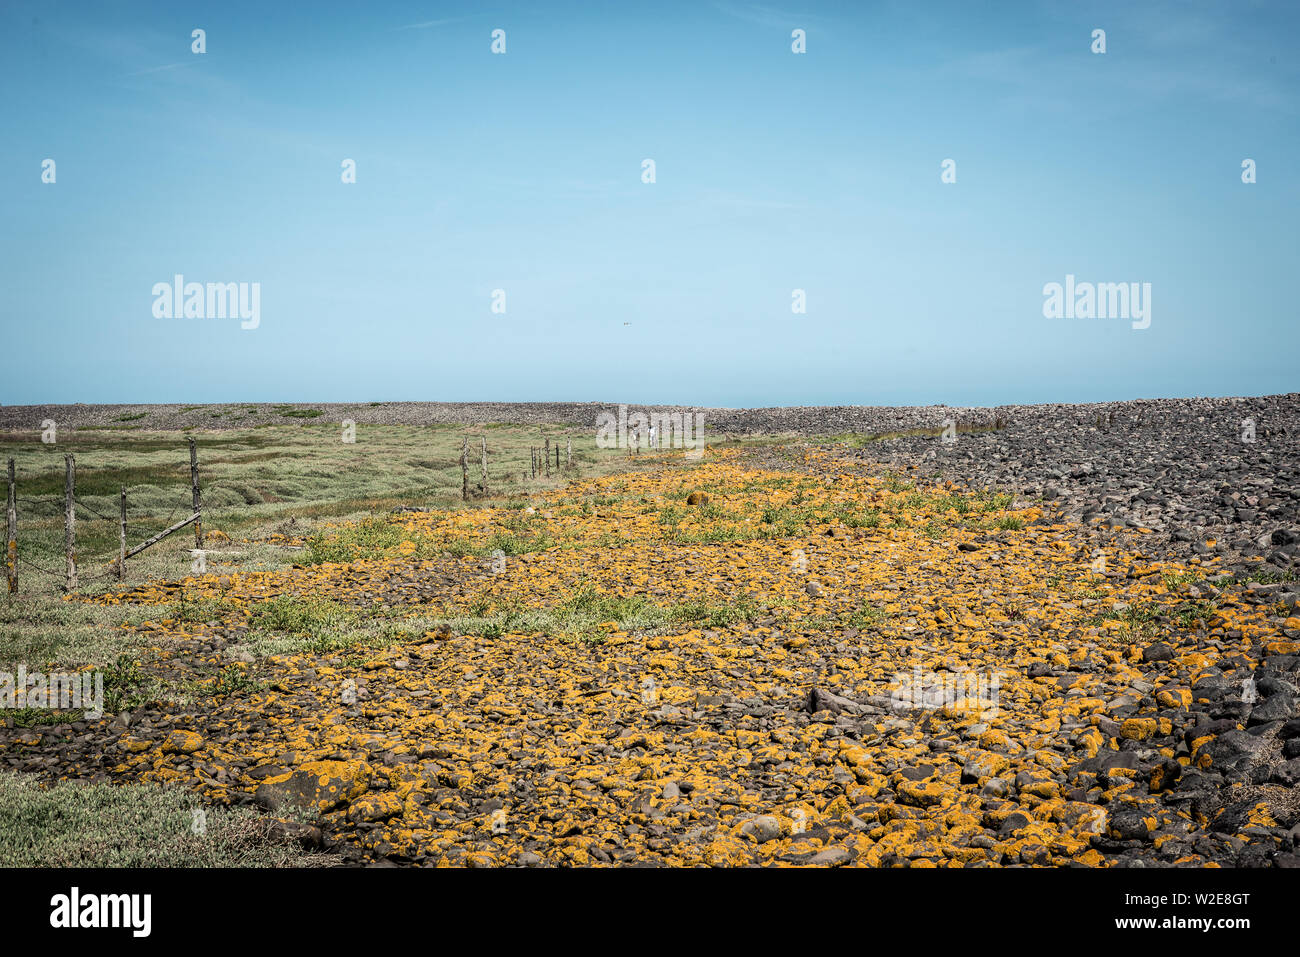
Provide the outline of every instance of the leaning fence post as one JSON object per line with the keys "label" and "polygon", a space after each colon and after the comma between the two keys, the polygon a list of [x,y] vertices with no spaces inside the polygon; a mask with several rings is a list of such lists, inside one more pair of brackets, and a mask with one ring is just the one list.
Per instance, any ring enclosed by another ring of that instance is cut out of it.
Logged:
{"label": "leaning fence post", "polygon": [[75,555],[75,457],[71,454],[65,454],[65,529],[66,587],[69,592],[75,591],[78,585]]}
{"label": "leaning fence post", "polygon": [[15,459],[9,458],[8,464],[7,531],[7,543],[6,554],[8,585],[8,590],[11,595],[17,592],[16,535],[17,520],[16,501]]}
{"label": "leaning fence post", "polygon": [[201,517],[194,522],[196,548],[202,549],[203,545],[203,539],[201,513],[201,501],[198,471],[196,440],[192,435],[189,440],[191,481],[192,487],[193,511]]}
{"label": "leaning fence post", "polygon": [[462,454],[460,458],[460,463],[462,470],[462,499],[467,501],[469,497],[468,474],[468,437],[463,435],[463,445]]}
{"label": "leaning fence post", "polygon": [[127,525],[127,488],[122,486],[120,495],[119,558],[117,565],[117,577],[119,581],[123,578],[126,555]]}

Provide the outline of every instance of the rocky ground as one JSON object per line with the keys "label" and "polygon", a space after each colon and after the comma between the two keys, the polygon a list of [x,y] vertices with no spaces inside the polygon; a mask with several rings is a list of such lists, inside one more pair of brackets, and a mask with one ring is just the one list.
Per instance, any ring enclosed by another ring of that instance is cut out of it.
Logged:
{"label": "rocky ground", "polygon": [[[10,767],[47,776],[179,783],[221,803],[254,803],[283,818],[286,834],[334,848],[346,862],[486,865],[1298,866],[1300,841],[1300,607],[1294,566],[1300,523],[1296,520],[1296,398],[1037,407],[979,421],[992,429],[959,434],[713,453],[690,467],[642,458],[635,472],[571,484],[525,508],[400,513],[392,538],[338,561],[270,572],[155,583],[97,600],[158,608],[138,630],[153,652],[145,667],[169,682],[210,682],[197,705],[157,703],[95,722],[0,731],[0,757]],[[246,651],[269,602],[325,601],[331,609],[450,619],[382,646],[255,657]],[[879,433],[940,425],[917,409],[852,421]],[[211,603],[201,620],[175,614],[177,596]],[[852,418],[875,410],[816,410],[843,432]],[[1242,442],[1243,420],[1254,418],[1255,442]]]}
{"label": "rocky ground", "polygon": [[[1200,438],[1209,438],[1211,430],[1223,425],[1229,438],[1240,432],[1233,423],[1253,416],[1261,433],[1295,436],[1300,394],[1245,398],[1159,399],[1087,404],[1010,405],[994,407],[913,406],[909,407],[859,406],[788,407],[741,409],[627,403],[629,410],[703,413],[706,425],[714,435],[796,434],[814,436],[853,432],[876,434],[940,427],[946,417],[962,425],[992,425],[1001,420],[1033,435],[1062,435],[1095,422],[1097,416],[1121,422],[1189,428]],[[348,418],[360,425],[474,425],[490,423],[557,424],[595,428],[599,414],[618,411],[618,402],[550,403],[438,402],[298,403],[238,403],[193,405],[145,404],[0,405],[0,432],[39,433],[47,419],[71,431],[92,426],[149,430],[224,429],[300,421],[336,423]]]}

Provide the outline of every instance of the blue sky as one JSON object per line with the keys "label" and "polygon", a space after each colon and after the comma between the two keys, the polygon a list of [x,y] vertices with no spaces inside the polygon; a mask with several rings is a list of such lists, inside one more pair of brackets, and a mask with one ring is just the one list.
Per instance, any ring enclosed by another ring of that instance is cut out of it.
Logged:
{"label": "blue sky", "polygon": [[[0,403],[557,399],[714,405],[979,404],[1296,392],[1300,320],[1294,288],[1300,219],[1297,6],[1285,3],[819,3],[779,8],[741,3],[36,4],[18,1],[0,9],[0,75],[5,93],[0,141],[0,317],[6,350]],[[1044,319],[1043,287],[1070,274],[1085,282],[1151,282],[1151,327],[1137,331],[1124,319]],[[155,318],[152,288],[180,273],[189,281],[261,283],[259,328],[220,318]],[[807,313],[791,313],[792,289],[806,290]],[[807,54],[791,53],[793,29],[806,30]],[[506,30],[506,55],[491,53],[492,30]],[[357,183],[341,183],[342,160],[356,160]],[[1241,183],[1244,158],[1257,162],[1257,183]],[[205,29],[207,53],[191,53],[193,29]],[[1091,53],[1093,29],[1106,30],[1106,53]],[[492,290],[505,289],[506,313],[491,312]],[[941,162],[952,158],[958,181],[941,183]],[[656,161],[656,183],[641,182],[644,158]],[[44,159],[56,160],[56,183],[41,182]]]}

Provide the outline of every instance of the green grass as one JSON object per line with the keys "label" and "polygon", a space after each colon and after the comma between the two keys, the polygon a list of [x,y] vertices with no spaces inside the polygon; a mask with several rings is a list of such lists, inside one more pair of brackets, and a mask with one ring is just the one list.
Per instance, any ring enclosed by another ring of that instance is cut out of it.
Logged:
{"label": "green grass", "polygon": [[688,602],[659,605],[642,596],[627,596],[603,593],[586,584],[577,588],[562,602],[552,608],[526,608],[514,602],[494,603],[482,598],[465,608],[463,613],[443,619],[417,619],[420,628],[446,624],[458,633],[497,637],[509,633],[522,634],[539,633],[592,643],[602,641],[606,632],[600,626],[612,622],[620,631],[656,633],[666,629],[686,626],[720,628],[756,617],[760,610],[752,599],[743,597],[731,602]]}
{"label": "green grass", "polygon": [[864,600],[857,608],[843,617],[844,623],[852,627],[862,630],[879,625],[888,620],[891,616],[886,610]]}
{"label": "green grass", "polygon": [[890,473],[885,480],[885,488],[890,492],[896,494],[910,490],[914,487],[912,483],[906,480],[898,473]]}
{"label": "green grass", "polygon": [[845,525],[851,528],[877,528],[881,523],[882,515],[880,510],[875,508],[868,508],[863,510],[849,509],[843,512],[838,516]]}
{"label": "green grass", "polygon": [[186,591],[182,588],[179,598],[168,607],[167,617],[187,623],[205,622],[222,619],[231,607],[220,599],[197,599],[190,597]]}
{"label": "green grass", "polygon": [[406,533],[401,527],[385,519],[371,516],[356,523],[324,531],[308,538],[305,562],[309,564],[349,562],[368,557],[374,557],[404,540]]}
{"label": "green grass", "polygon": [[17,599],[0,601],[0,670],[12,671],[22,662],[30,669],[49,666],[76,667],[84,665],[106,667],[116,662],[126,643],[120,626],[125,623],[136,623],[150,616],[151,610],[128,607],[109,607],[64,601],[49,595],[26,595],[21,590]]}
{"label": "green grass", "polygon": [[116,714],[126,710],[132,710],[162,696],[166,690],[159,681],[144,671],[138,655],[123,653],[110,665],[104,669],[104,714]]}
{"label": "green grass", "polygon": [[774,539],[791,537],[804,534],[809,524],[815,521],[815,516],[811,509],[796,507],[792,498],[792,504],[778,506],[769,506],[762,511],[760,518],[760,534],[762,538]]}
{"label": "green grass", "polygon": [[32,777],[0,770],[0,867],[251,867],[330,866],[334,861],[322,854],[306,854],[294,846],[270,837],[271,820],[247,808],[202,807],[188,791],[151,785],[92,785],[64,781],[45,789]]}
{"label": "green grass", "polygon": [[267,653],[298,651],[323,654],[364,644],[374,636],[362,626],[362,617],[358,612],[332,600],[318,598],[283,595],[253,605],[249,610],[249,643],[252,650]]}
{"label": "green grass", "polygon": [[1157,605],[1148,605],[1142,606],[1130,605],[1122,610],[1108,609],[1093,616],[1084,622],[1085,627],[1095,627],[1107,622],[1120,622],[1120,638],[1130,641],[1148,640],[1154,636],[1157,618],[1162,614],[1162,608]]}
{"label": "green grass", "polygon": [[742,527],[736,526],[716,526],[692,531],[675,530],[670,537],[673,542],[680,544],[720,544],[751,539],[753,535]]}
{"label": "green grass", "polygon": [[1216,602],[1206,600],[1191,602],[1186,602],[1176,607],[1173,612],[1174,621],[1181,627],[1185,629],[1192,629],[1200,622],[1207,621],[1217,613],[1218,607]]}
{"label": "green grass", "polygon": [[253,676],[248,668],[237,664],[231,664],[219,670],[210,677],[189,682],[184,690],[191,698],[210,697],[218,697],[246,693],[262,689],[265,685]]}
{"label": "green grass", "polygon": [[544,532],[526,531],[517,532],[513,531],[502,532],[497,531],[490,536],[486,545],[476,551],[478,557],[489,556],[498,551],[511,557],[539,551],[543,551],[553,546],[556,542]]}

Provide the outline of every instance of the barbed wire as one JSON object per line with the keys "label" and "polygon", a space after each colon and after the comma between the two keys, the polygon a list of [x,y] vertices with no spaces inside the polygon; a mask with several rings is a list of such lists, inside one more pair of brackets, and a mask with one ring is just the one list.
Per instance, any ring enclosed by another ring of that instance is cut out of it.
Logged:
{"label": "barbed wire", "polygon": [[16,496],[15,499],[16,504],[21,505],[25,504],[34,506],[38,505],[43,506],[47,505],[54,506],[58,504],[54,499],[54,495],[50,497],[50,501],[44,501],[28,498],[24,496]]}
{"label": "barbed wire", "polygon": [[[31,570],[62,581],[66,580],[66,569],[57,571],[51,570],[35,564],[18,555],[17,560]],[[90,583],[116,574],[115,563],[109,563],[108,570],[95,575],[85,576],[78,573],[78,585]]]}
{"label": "barbed wire", "polygon": [[120,522],[120,516],[106,516],[96,510],[87,504],[81,501],[74,501],[74,507],[79,507],[90,513],[100,519],[105,521]]}
{"label": "barbed wire", "polygon": [[[121,519],[120,515],[105,515],[83,501],[77,500],[74,505],[100,520],[120,524]],[[16,505],[27,505],[52,506],[51,516],[61,513],[57,502],[43,502],[23,497],[16,498]],[[183,508],[191,507],[188,502],[174,507],[162,522],[161,528],[169,527],[176,516]],[[129,522],[127,526],[129,531],[133,529],[138,532],[147,531],[139,526]]]}
{"label": "barbed wire", "polygon": [[57,579],[66,580],[66,570],[62,571],[53,571],[42,567],[31,562],[20,556],[16,559],[30,569],[37,572]]}
{"label": "barbed wire", "polygon": [[[176,515],[184,506],[177,506],[172,511],[162,522],[161,527],[158,532],[171,526],[172,522]],[[147,536],[155,533],[154,530],[145,529],[139,526],[128,523],[127,526],[128,532]]]}

